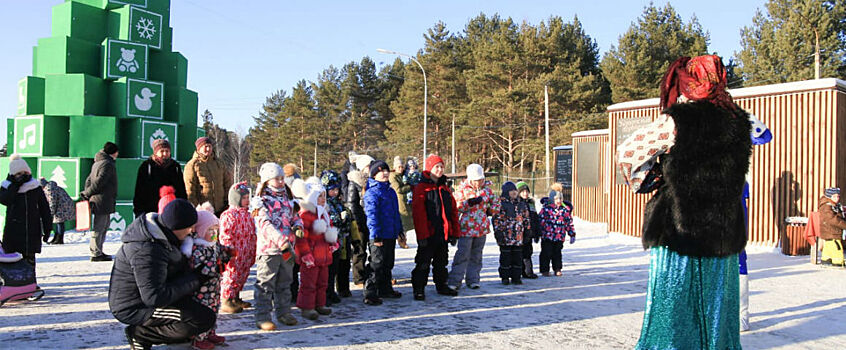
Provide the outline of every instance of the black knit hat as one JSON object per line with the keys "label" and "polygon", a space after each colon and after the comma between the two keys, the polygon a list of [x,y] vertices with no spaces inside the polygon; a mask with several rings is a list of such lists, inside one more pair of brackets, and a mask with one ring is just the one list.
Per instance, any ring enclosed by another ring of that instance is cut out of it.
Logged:
{"label": "black knit hat", "polygon": [[119,151],[118,147],[115,143],[111,142],[106,142],[103,148],[103,150],[106,154],[111,155]]}
{"label": "black knit hat", "polygon": [[164,207],[163,211],[159,216],[159,222],[167,228],[171,230],[181,230],[195,225],[198,219],[197,212],[193,205],[185,199],[177,198]]}
{"label": "black knit hat", "polygon": [[386,170],[390,171],[390,168],[386,162],[380,160],[376,160],[370,164],[370,177],[375,177],[377,173]]}

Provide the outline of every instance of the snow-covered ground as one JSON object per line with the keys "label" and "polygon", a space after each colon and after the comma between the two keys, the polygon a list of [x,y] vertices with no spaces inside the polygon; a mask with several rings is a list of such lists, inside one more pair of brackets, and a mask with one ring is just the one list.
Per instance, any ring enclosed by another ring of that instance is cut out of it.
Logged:
{"label": "snow-covered ground", "polygon": [[[317,321],[300,320],[300,325],[269,332],[255,330],[252,312],[219,316],[219,334],[227,336],[227,344],[220,349],[288,348],[357,348],[436,349],[447,348],[616,349],[633,347],[639,335],[645,301],[648,255],[641,247],[638,239],[605,233],[605,225],[577,221],[578,239],[574,245],[564,245],[564,276],[526,280],[523,286],[502,286],[497,276],[498,250],[491,238],[485,250],[482,289],[476,290],[462,289],[458,298],[437,295],[430,283],[425,302],[412,301],[409,280],[415,249],[398,249],[394,276],[399,279],[397,289],[405,294],[398,300],[386,300],[382,306],[373,307],[362,304],[361,290],[354,290],[352,297],[333,307],[334,313]],[[0,308],[0,349],[127,349],[121,326],[108,311],[107,294],[111,263],[89,263],[85,238],[70,236],[71,245],[45,247],[38,259],[39,282],[48,295],[36,302],[7,305]],[[750,254],[751,330],[742,334],[742,345],[748,349],[843,349],[846,339],[846,270],[809,265],[807,257],[790,257],[763,250]],[[113,235],[105,246],[107,253],[114,253],[120,244]],[[251,302],[253,277],[241,297]],[[157,348],[190,349],[188,343]],[[539,246],[535,244],[536,265]]]}

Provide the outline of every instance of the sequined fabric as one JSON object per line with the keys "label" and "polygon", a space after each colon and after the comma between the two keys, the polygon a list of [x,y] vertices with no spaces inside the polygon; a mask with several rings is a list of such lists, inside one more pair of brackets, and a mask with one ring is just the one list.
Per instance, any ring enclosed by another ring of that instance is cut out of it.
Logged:
{"label": "sequined fabric", "polygon": [[635,349],[741,349],[739,333],[739,292],[738,259],[737,255],[719,258],[683,256],[665,247],[652,247],[651,254],[646,306],[641,335]]}

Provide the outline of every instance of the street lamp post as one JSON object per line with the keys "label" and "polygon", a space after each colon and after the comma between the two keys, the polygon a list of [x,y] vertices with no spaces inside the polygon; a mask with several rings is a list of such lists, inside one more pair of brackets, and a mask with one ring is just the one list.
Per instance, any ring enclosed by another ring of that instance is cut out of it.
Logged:
{"label": "street lamp post", "polygon": [[382,49],[375,50],[380,53],[387,54],[392,54],[401,56],[409,58],[417,64],[421,70],[423,75],[424,83],[424,107],[423,112],[424,116],[423,135],[423,159],[425,162],[427,147],[427,100],[428,92],[426,76],[425,70],[420,62],[410,55],[394,51]]}

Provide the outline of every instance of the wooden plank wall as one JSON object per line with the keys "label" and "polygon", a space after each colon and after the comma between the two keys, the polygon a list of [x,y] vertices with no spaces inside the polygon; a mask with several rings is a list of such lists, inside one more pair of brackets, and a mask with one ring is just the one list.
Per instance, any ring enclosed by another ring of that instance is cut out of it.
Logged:
{"label": "wooden plank wall", "polygon": [[607,196],[605,192],[607,185],[607,171],[605,171],[609,165],[607,156],[609,140],[608,134],[591,136],[573,137],[572,141],[573,145],[573,164],[578,164],[578,148],[582,142],[598,142],[600,159],[599,185],[595,187],[579,187],[577,181],[578,171],[575,165],[573,167],[573,182],[572,197],[574,208],[574,215],[582,219],[593,222],[607,222]]}
{"label": "wooden plank wall", "polygon": [[[773,141],[763,146],[754,146],[750,167],[750,243],[763,246],[776,246],[785,234],[784,218],[788,216],[805,216],[816,210],[819,198],[826,187],[837,186],[846,190],[846,106],[846,93],[833,88],[785,93],[774,93],[758,96],[735,96],[735,102],[750,113],[754,114],[768,126],[773,134]],[[607,206],[609,231],[634,236],[640,236],[644,206],[650,195],[635,195],[624,185],[616,185],[616,172],[611,172],[611,186]],[[615,121],[620,118],[657,117],[659,110],[654,106],[609,111],[610,146],[612,150],[616,149],[615,136]]]}

